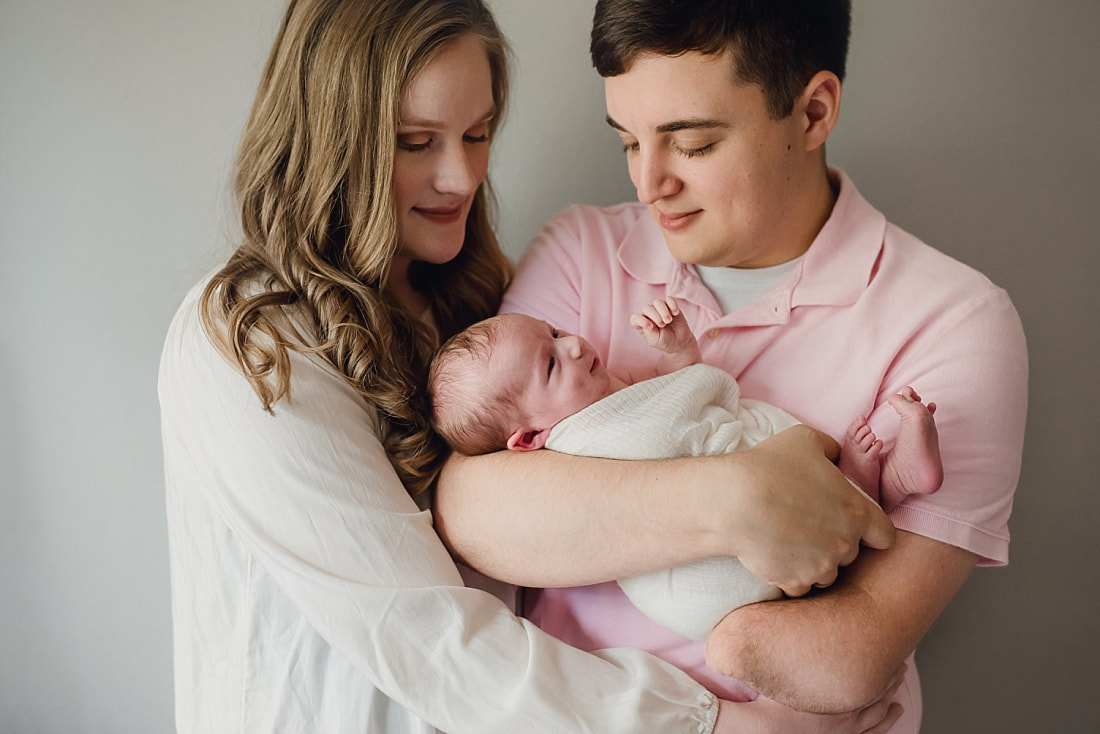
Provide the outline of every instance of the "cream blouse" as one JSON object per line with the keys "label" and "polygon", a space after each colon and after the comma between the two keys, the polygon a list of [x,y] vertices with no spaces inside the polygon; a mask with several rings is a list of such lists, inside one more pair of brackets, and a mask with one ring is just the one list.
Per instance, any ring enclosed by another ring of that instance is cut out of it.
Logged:
{"label": "cream blouse", "polygon": [[432,526],[431,512],[419,509],[400,484],[378,440],[374,415],[339,375],[318,359],[292,353],[291,393],[266,413],[246,380],[209,344],[197,315],[202,282],[189,293],[172,322],[163,351],[159,378],[170,547],[177,731],[182,732],[383,732],[387,734],[561,732],[711,732],[717,713],[716,698],[678,669],[637,650],[616,649],[590,654],[573,649],[518,618],[494,595],[466,586]]}

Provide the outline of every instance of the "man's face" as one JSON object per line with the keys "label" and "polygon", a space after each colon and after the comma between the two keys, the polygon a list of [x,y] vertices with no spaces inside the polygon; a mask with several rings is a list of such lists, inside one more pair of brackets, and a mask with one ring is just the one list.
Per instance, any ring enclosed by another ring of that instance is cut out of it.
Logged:
{"label": "man's face", "polygon": [[804,203],[812,183],[813,160],[822,172],[821,153],[808,154],[802,135],[803,126],[797,103],[794,114],[778,121],[770,117],[760,85],[735,83],[730,53],[709,56],[691,52],[676,57],[642,54],[624,74],[606,79],[605,88],[609,124],[619,132],[625,147],[630,175],[642,203],[646,204],[661,228],[672,255],[682,262],[709,266],[764,267],[786,262],[804,253],[822,222],[810,226]]}

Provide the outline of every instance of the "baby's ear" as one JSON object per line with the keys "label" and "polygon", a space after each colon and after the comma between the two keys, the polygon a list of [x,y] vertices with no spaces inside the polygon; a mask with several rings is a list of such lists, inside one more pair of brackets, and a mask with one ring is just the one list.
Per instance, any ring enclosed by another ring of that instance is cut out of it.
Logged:
{"label": "baby's ear", "polygon": [[507,448],[511,450],[522,451],[529,451],[543,448],[547,439],[549,431],[548,429],[517,429],[508,439],[507,444]]}

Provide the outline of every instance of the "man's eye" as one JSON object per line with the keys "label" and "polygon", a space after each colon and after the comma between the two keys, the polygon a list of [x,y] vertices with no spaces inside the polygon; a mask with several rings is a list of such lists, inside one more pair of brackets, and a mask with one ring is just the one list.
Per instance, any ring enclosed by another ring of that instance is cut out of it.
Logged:
{"label": "man's eye", "polygon": [[684,147],[676,146],[677,153],[687,158],[693,158],[707,154],[714,147],[713,143],[707,145],[696,147]]}

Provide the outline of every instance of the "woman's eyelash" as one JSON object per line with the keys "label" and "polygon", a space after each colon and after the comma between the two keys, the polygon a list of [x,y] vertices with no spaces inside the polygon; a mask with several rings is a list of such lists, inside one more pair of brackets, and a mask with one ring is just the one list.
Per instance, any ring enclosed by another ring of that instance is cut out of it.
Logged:
{"label": "woman's eyelash", "polygon": [[[430,138],[426,141],[422,142],[398,142],[398,147],[403,150],[409,152],[421,152],[430,149],[434,143],[434,138]],[[489,143],[490,137],[487,133],[480,135],[467,135],[463,136],[463,140],[467,143],[474,144]]]}
{"label": "woman's eyelash", "polygon": [[418,152],[428,150],[433,143],[433,139],[430,139],[422,143],[400,142],[398,143],[398,147],[409,152]]}

